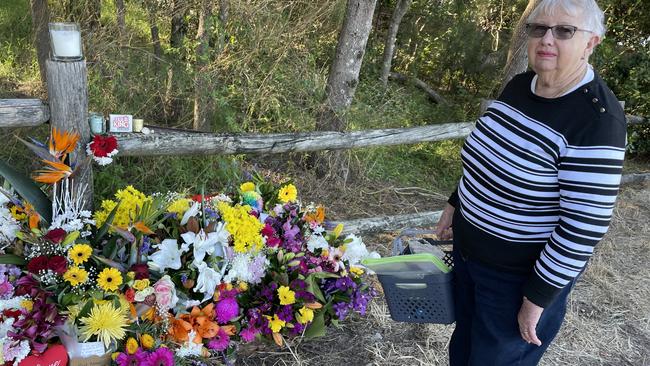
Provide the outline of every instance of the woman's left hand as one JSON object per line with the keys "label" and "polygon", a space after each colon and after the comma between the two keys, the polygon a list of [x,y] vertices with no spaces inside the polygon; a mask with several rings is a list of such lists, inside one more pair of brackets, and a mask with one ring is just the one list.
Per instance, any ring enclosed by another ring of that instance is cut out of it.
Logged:
{"label": "woman's left hand", "polygon": [[542,342],[538,338],[536,334],[536,327],[539,320],[544,309],[533,303],[524,296],[522,305],[518,314],[518,322],[521,336],[526,342],[541,346]]}

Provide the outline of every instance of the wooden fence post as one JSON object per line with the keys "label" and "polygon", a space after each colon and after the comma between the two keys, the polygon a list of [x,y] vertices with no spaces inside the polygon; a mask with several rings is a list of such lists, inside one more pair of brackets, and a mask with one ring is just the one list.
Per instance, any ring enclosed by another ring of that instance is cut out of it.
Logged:
{"label": "wooden fence post", "polygon": [[64,131],[74,131],[80,134],[80,141],[71,158],[82,166],[75,180],[76,187],[86,186],[83,195],[84,209],[92,210],[93,192],[92,166],[87,159],[85,147],[90,140],[90,130],[88,122],[88,103],[87,70],[85,60],[69,62],[63,62],[47,60],[47,78],[48,94],[50,110],[50,119],[52,128]]}

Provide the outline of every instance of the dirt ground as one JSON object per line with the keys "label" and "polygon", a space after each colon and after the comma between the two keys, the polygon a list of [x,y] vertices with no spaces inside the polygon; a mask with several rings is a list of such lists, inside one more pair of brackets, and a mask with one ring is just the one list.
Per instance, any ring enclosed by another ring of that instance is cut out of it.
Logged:
{"label": "dirt ground", "polygon": [[[650,183],[624,186],[620,192],[614,219],[606,237],[599,245],[585,273],[578,283],[570,298],[566,319],[560,333],[540,363],[545,366],[568,365],[630,365],[639,366],[650,365],[650,225]],[[319,339],[292,343],[290,348],[278,349],[271,346],[240,350],[236,365],[363,365],[446,365],[448,342],[454,326],[427,324],[398,323],[391,320],[384,298],[380,296],[372,304],[366,317],[347,320],[340,329],[331,328],[325,337]],[[371,184],[358,184],[353,187],[339,187],[336,191],[326,192],[319,188],[310,191],[307,187],[322,187],[304,176],[297,184],[302,187],[302,198],[318,197],[321,202],[327,202],[336,219],[346,219],[403,213],[440,209],[444,203],[442,195],[417,189],[386,187],[374,190]],[[367,245],[385,255],[389,253],[391,240],[396,233],[383,233],[363,236]]]}

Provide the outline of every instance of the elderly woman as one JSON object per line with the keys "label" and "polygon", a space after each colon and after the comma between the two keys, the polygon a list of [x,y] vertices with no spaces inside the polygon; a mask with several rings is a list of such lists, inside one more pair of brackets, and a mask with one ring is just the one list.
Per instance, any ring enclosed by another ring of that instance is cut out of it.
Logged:
{"label": "elderly woman", "polygon": [[456,326],[449,348],[450,365],[536,365],[558,332],[564,317],[568,295],[609,225],[620,181],[626,138],[626,125],[624,113],[615,96],[588,63],[589,57],[604,35],[603,14],[594,0],[542,0],[527,19],[528,55],[532,71],[517,75],[478,121],[462,150],[463,174],[456,191],[451,196],[438,224],[437,233],[442,238],[453,236],[456,279]]}

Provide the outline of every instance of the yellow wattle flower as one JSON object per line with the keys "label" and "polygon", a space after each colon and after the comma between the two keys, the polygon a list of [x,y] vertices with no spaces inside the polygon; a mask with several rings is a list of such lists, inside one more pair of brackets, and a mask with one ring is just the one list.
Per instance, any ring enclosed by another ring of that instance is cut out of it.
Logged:
{"label": "yellow wattle flower", "polygon": [[86,244],[75,244],[68,252],[68,256],[77,266],[84,263],[89,259],[92,254],[92,247]]}
{"label": "yellow wattle flower", "polygon": [[223,219],[226,223],[226,229],[232,235],[234,242],[234,249],[236,253],[257,252],[263,248],[263,240],[261,235],[261,231],[264,226],[255,216],[249,214],[251,207],[247,205],[242,206],[238,204],[234,206],[230,206],[227,202],[218,202],[218,207]]}
{"label": "yellow wattle flower", "polygon": [[[115,193],[115,197],[120,203],[113,220],[112,224],[122,229],[127,230],[136,216],[136,211],[140,208],[142,208],[145,202],[152,202],[153,198],[144,194],[136,189],[132,186],[127,186],[126,188],[119,190]],[[114,209],[117,204],[117,202],[110,200],[104,200],[101,205],[101,209],[96,211],[93,217],[96,221],[97,226],[99,227],[103,225],[107,219],[110,212]]]}
{"label": "yellow wattle flower", "polygon": [[80,334],[84,337],[83,342],[88,341],[91,337],[96,336],[98,341],[103,342],[107,348],[112,341],[121,340],[126,336],[127,318],[121,310],[115,308],[111,302],[107,302],[102,304],[94,306],[87,317],[81,318]]}
{"label": "yellow wattle flower", "polygon": [[288,286],[280,286],[277,291],[281,306],[282,305],[290,305],[295,303],[295,292],[291,290]]}
{"label": "yellow wattle flower", "polygon": [[304,306],[303,306],[296,315],[296,319],[302,324],[306,324],[312,321],[313,321],[314,315],[314,311]]}
{"label": "yellow wattle flower", "polygon": [[118,269],[112,268],[106,268],[98,275],[97,282],[98,286],[105,291],[116,291],[122,283],[123,279],[121,274]]}
{"label": "yellow wattle flower", "polygon": [[80,284],[86,283],[88,279],[88,272],[84,269],[74,266],[72,266],[66,271],[63,276],[64,280],[68,282],[72,286],[76,286]]}
{"label": "yellow wattle flower", "polygon": [[283,203],[292,202],[296,201],[297,197],[297,191],[296,187],[292,184],[288,184],[288,185],[283,186],[278,193],[278,197],[279,201]]}

